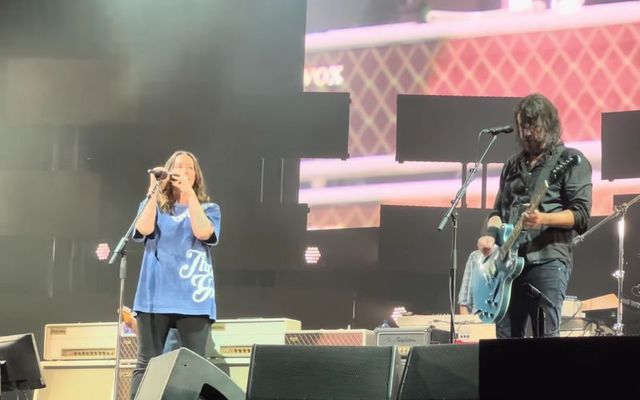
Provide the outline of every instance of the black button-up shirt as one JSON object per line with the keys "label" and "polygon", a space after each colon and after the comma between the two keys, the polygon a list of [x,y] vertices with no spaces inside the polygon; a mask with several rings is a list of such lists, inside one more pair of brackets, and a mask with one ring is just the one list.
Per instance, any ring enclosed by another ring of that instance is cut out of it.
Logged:
{"label": "black button-up shirt", "polygon": [[[592,203],[591,165],[581,152],[575,149],[567,148],[559,159],[567,159],[574,155],[580,155],[580,163],[569,168],[556,182],[552,182],[541,202],[539,208],[541,212],[550,213],[559,212],[567,209],[573,211],[575,223],[573,228],[568,229],[543,226],[539,229],[530,229],[522,234],[519,255],[525,257],[526,264],[539,264],[554,260],[559,260],[565,263],[568,267],[572,267],[572,257],[571,242],[574,232],[581,234],[587,230]],[[522,153],[514,155],[504,164],[501,175],[499,189],[491,216],[500,216],[503,223],[515,224],[525,208],[535,190],[539,174],[546,164],[552,161],[552,155],[556,152],[565,150],[564,146],[558,145],[544,155],[542,160],[532,168]]]}

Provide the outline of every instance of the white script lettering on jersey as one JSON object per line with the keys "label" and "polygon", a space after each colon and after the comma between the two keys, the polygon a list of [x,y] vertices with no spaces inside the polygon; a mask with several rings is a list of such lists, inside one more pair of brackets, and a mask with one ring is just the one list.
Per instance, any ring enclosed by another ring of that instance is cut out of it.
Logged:
{"label": "white script lettering on jersey", "polygon": [[190,279],[191,284],[195,287],[192,297],[193,301],[199,303],[214,297],[215,291],[213,284],[212,267],[207,258],[206,252],[191,249],[186,252],[186,258],[192,262],[189,264],[184,264],[179,271],[180,277],[184,279]]}

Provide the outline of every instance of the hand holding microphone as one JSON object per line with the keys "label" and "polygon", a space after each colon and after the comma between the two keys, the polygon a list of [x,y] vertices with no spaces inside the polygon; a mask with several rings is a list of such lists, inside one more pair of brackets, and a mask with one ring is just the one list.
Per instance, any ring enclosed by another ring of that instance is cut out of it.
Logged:
{"label": "hand holding microphone", "polygon": [[166,168],[162,167],[156,167],[151,169],[147,170],[147,173],[151,174],[156,180],[160,181],[166,179],[169,175],[169,173]]}
{"label": "hand holding microphone", "polygon": [[146,171],[150,174],[150,184],[149,193],[157,182],[162,182],[162,189],[170,182],[172,186],[182,191],[187,191],[191,186],[189,179],[186,175],[178,171],[174,172],[169,172],[166,168],[162,167],[156,167]]}
{"label": "hand holding microphone", "polygon": [[157,186],[160,181],[160,187],[162,188],[166,187],[167,179],[169,177],[169,173],[167,169],[163,167],[153,167],[155,168],[148,169],[147,172],[149,175],[150,179],[149,183],[149,187],[147,191],[147,196],[157,193]]}
{"label": "hand holding microphone", "polygon": [[192,186],[188,178],[185,174],[178,172],[172,172],[170,175],[170,181],[173,187],[177,189],[182,192],[187,192]]}

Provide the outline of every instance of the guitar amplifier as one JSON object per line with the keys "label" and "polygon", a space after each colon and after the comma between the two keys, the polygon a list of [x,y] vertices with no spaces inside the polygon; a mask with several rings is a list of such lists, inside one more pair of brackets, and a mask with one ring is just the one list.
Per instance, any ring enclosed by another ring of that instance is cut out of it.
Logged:
{"label": "guitar amplifier", "polygon": [[449,343],[450,340],[448,332],[443,331],[427,327],[419,328],[377,328],[374,330],[376,337],[376,346],[396,346],[398,352],[402,358],[406,358],[410,350],[413,346],[421,346],[434,344]]}
{"label": "guitar amplifier", "polygon": [[78,361],[41,361],[42,372],[47,384],[45,388],[34,391],[33,400],[84,400],[88,399],[101,400],[130,400],[130,386],[134,364],[120,363],[117,395],[113,397],[114,375],[114,360],[80,360]]}
{"label": "guitar amplifier", "polygon": [[[481,339],[493,339],[496,337],[495,332],[495,324],[489,323],[482,323],[478,316],[474,315],[455,315],[456,342],[477,342]],[[398,320],[398,325],[405,328],[429,327],[439,331],[449,333],[450,329],[450,314],[435,314],[433,315],[409,315],[401,316]]]}
{"label": "guitar amplifier", "polygon": [[[410,314],[412,315],[403,315],[398,318],[397,323],[399,327],[432,327],[444,330],[449,329],[451,314],[433,314],[423,315],[415,314],[417,315]],[[482,323],[479,317],[475,315],[469,314],[466,315],[456,314],[454,319],[455,321],[456,327],[463,324],[480,324]]]}
{"label": "guitar amplifier", "polygon": [[[476,343],[483,339],[496,339],[496,331],[495,324],[488,324],[464,324],[456,325],[456,342],[461,343]],[[448,328],[444,331],[449,334],[450,329]]]}
{"label": "guitar amplifier", "polygon": [[301,330],[301,321],[285,318],[249,318],[247,319],[224,319],[218,320],[213,324],[211,329],[215,348],[211,351],[207,351],[207,357],[216,359],[221,358],[246,358],[251,356],[251,349],[254,344],[285,344],[285,332],[292,330]]}
{"label": "guitar amplifier", "polygon": [[[55,361],[60,360],[115,360],[117,323],[113,322],[94,323],[50,324],[45,325],[44,354],[43,360]],[[269,319],[255,318],[253,319],[237,319],[219,320],[211,326],[212,335],[215,346],[207,349],[207,357],[214,358],[239,357],[250,357],[252,344],[284,344],[284,333],[289,330],[301,330],[301,321],[284,318],[273,318]],[[124,331],[121,337],[121,361],[126,362],[130,361],[134,362],[137,358],[137,339],[134,333]]]}
{"label": "guitar amplifier", "polygon": [[582,302],[574,296],[566,295],[565,299],[562,304],[561,315],[563,317],[573,317],[575,316],[580,317],[584,317],[584,313],[580,311],[582,307]]}
{"label": "guitar amplifier", "polygon": [[[116,344],[117,322],[101,322],[97,323],[51,324],[45,324],[43,360],[53,361],[60,360],[112,360],[116,358]],[[135,335],[125,331],[121,337],[121,360],[134,362],[137,358],[137,339]]]}
{"label": "guitar amplifier", "polygon": [[285,344],[290,345],[330,346],[366,346],[375,345],[375,336],[373,331],[362,329],[351,329],[349,330],[340,329],[336,330],[311,330],[293,331],[285,333]]}

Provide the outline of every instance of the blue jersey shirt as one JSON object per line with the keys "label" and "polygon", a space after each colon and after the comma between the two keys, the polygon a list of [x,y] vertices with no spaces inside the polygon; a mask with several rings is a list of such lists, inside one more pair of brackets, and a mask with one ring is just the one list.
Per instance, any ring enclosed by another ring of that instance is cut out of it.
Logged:
{"label": "blue jersey shirt", "polygon": [[173,214],[162,212],[157,205],[155,230],[151,235],[143,237],[137,230],[132,238],[139,241],[144,240],[145,246],[140,275],[133,306],[135,312],[193,315],[208,315],[211,320],[216,320],[215,286],[213,272],[213,259],[210,253],[210,247],[218,243],[220,232],[221,213],[218,205],[214,203],[203,203],[202,206],[206,215],[213,222],[214,234],[206,243],[198,239],[192,234],[191,221],[187,205],[175,204]]}

